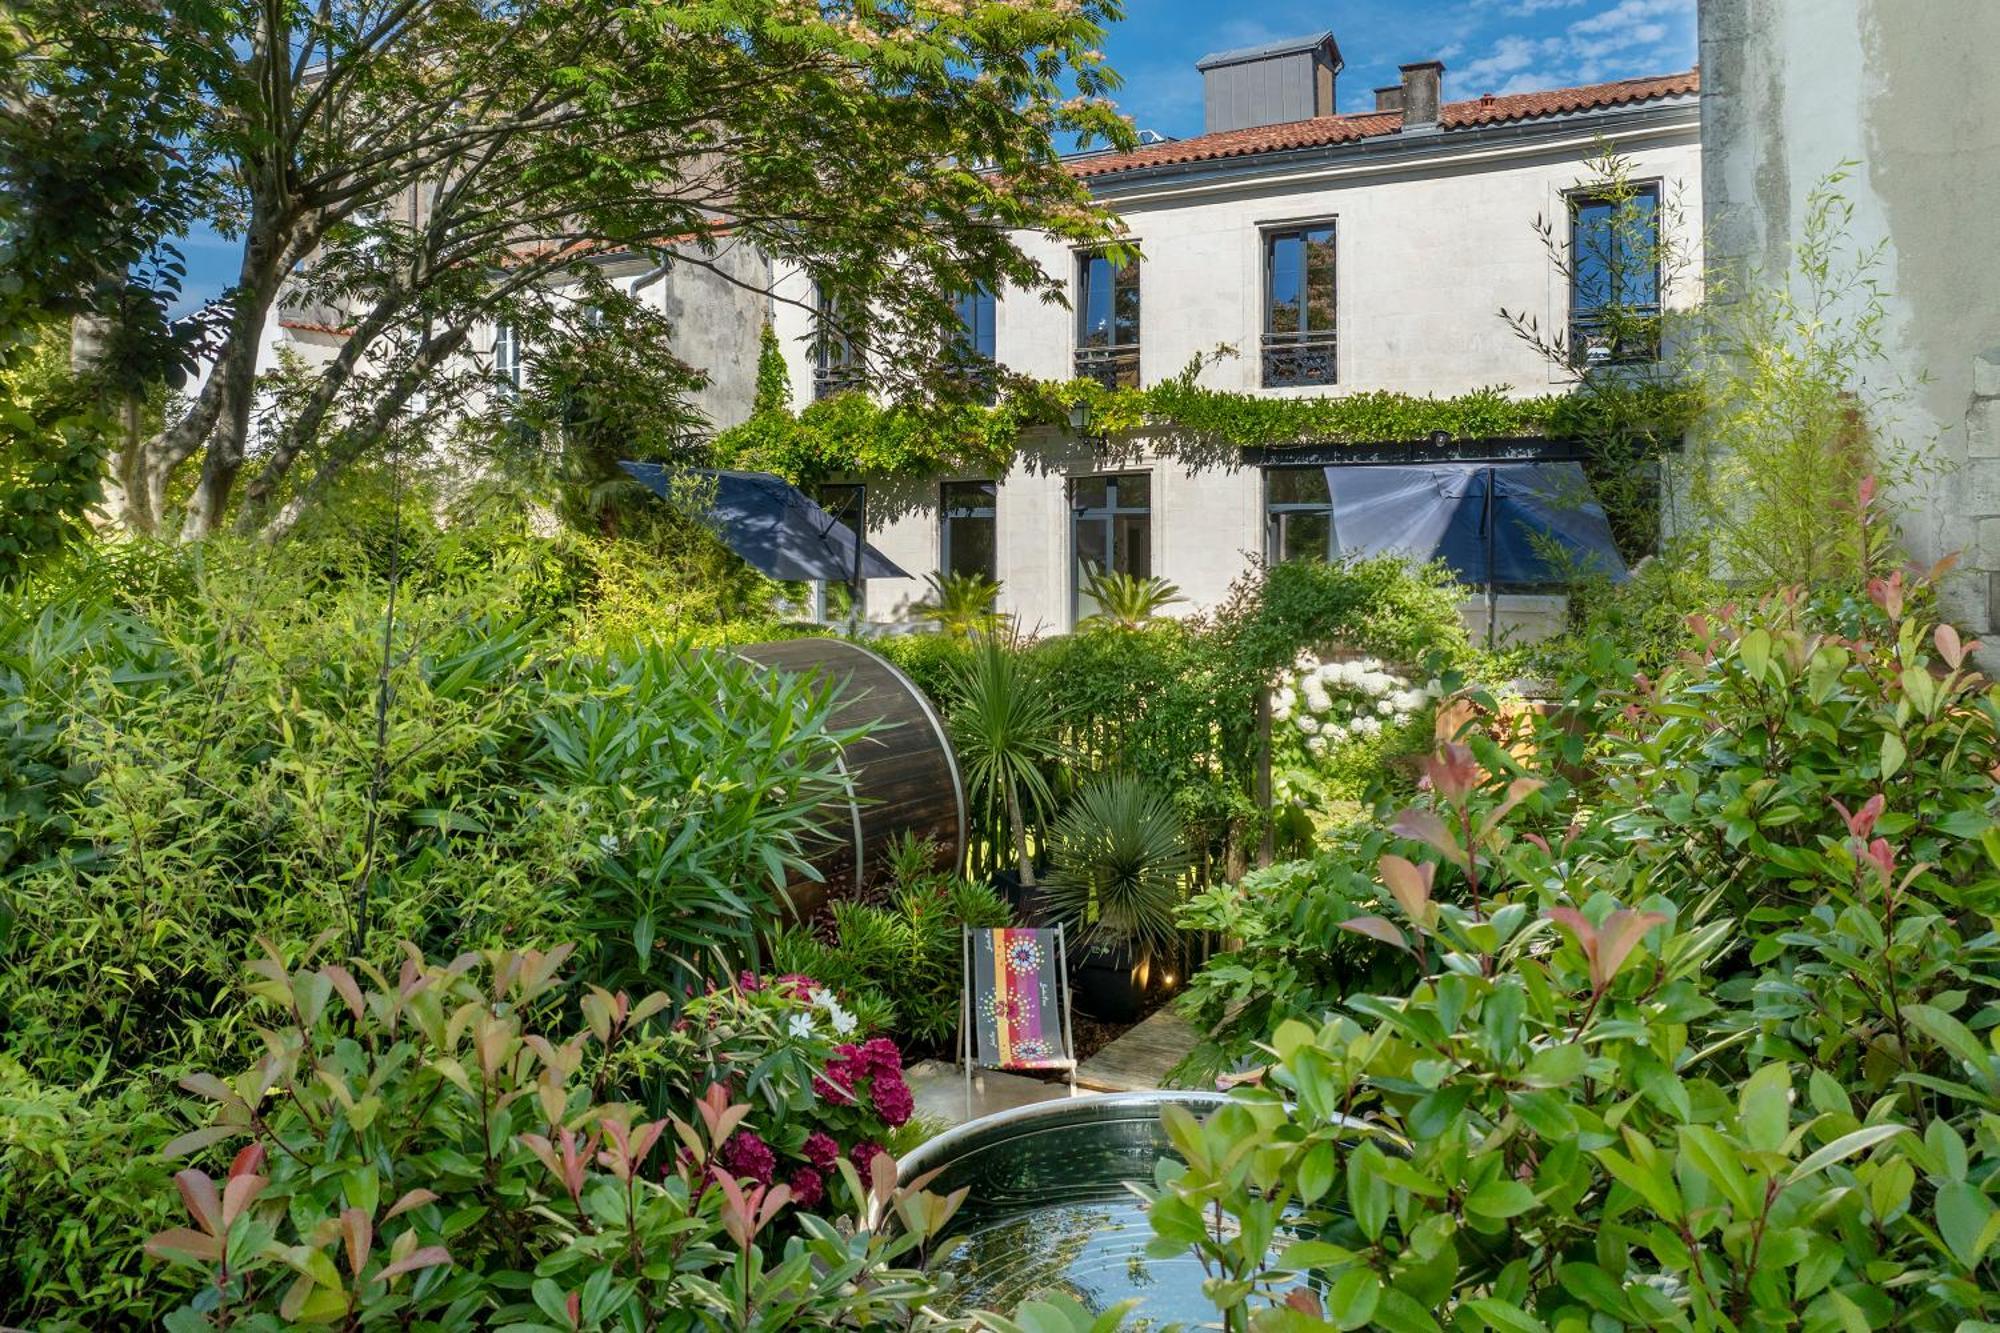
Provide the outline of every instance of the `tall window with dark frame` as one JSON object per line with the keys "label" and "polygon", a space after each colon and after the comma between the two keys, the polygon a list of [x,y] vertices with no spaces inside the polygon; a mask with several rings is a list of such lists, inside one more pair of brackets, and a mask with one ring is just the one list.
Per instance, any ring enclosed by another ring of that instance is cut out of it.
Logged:
{"label": "tall window with dark frame", "polygon": [[940,571],[946,575],[980,578],[989,582],[997,581],[997,483],[990,481],[945,482],[941,488]]}
{"label": "tall window with dark frame", "polygon": [[1326,385],[1337,383],[1336,292],[1336,249],[1334,224],[1327,223],[1265,234],[1266,300],[1261,383],[1268,388]]}
{"label": "tall window with dark frame", "polygon": [[1267,557],[1273,562],[1331,560],[1335,554],[1332,498],[1324,467],[1273,467],[1265,470],[1267,542]]}
{"label": "tall window with dark frame", "polygon": [[1569,349],[1572,363],[1580,367],[1649,362],[1659,357],[1660,287],[1659,188],[1649,183],[1614,196],[1586,193],[1569,196],[1571,228]]}
{"label": "tall window with dark frame", "polygon": [[955,308],[961,328],[956,339],[956,349],[965,362],[963,369],[978,397],[990,403],[995,397],[996,335],[997,302],[993,291],[982,285],[957,299]]}
{"label": "tall window with dark frame", "polygon": [[1083,589],[1092,573],[1115,572],[1146,579],[1152,575],[1152,522],[1149,473],[1141,472],[1073,478],[1070,484],[1073,541],[1072,612],[1078,622],[1095,613],[1097,608]]}
{"label": "tall window with dark frame", "polygon": [[1141,292],[1139,260],[1118,264],[1101,252],[1079,256],[1078,324],[1075,363],[1076,377],[1095,379],[1109,387],[1139,387],[1140,375]]}
{"label": "tall window with dark frame", "polygon": [[845,331],[838,326],[842,306],[832,294],[821,288],[816,291],[815,303],[816,317],[814,397],[822,399],[859,387],[863,381],[863,363],[858,349]]}

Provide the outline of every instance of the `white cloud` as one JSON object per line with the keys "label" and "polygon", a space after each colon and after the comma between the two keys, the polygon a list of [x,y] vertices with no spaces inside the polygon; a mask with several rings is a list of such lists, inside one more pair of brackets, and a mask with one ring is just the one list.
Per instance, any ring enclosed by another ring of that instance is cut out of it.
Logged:
{"label": "white cloud", "polygon": [[1537,35],[1511,31],[1494,39],[1481,54],[1451,74],[1454,96],[1467,97],[1489,92],[1504,94],[1686,69],[1693,59],[1695,0],[1508,0],[1507,12],[1521,16],[1592,5],[1594,10]]}

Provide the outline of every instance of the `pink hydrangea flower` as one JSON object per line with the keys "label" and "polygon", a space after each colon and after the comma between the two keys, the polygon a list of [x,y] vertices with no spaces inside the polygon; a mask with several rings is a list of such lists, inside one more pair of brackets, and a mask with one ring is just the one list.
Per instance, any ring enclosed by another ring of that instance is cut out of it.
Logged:
{"label": "pink hydrangea flower", "polygon": [[899,1072],[888,1072],[876,1075],[871,1086],[871,1095],[876,1109],[886,1123],[892,1127],[900,1126],[906,1123],[914,1113],[913,1095]]}
{"label": "pink hydrangea flower", "polygon": [[802,1154],[812,1166],[823,1172],[833,1170],[839,1156],[838,1143],[824,1131],[815,1130],[807,1136],[802,1147]]}
{"label": "pink hydrangea flower", "polygon": [[776,1167],[775,1155],[769,1145],[752,1130],[739,1130],[724,1145],[720,1155],[724,1166],[736,1177],[752,1179],[763,1185],[769,1185],[774,1178]]}
{"label": "pink hydrangea flower", "polygon": [[860,1173],[864,1183],[870,1178],[870,1165],[875,1157],[883,1154],[885,1150],[879,1144],[869,1141],[857,1142],[850,1150],[849,1157]]}
{"label": "pink hydrangea flower", "polygon": [[875,1037],[859,1047],[852,1059],[859,1072],[870,1077],[879,1077],[884,1074],[899,1074],[902,1068],[900,1053],[893,1041],[883,1037]]}
{"label": "pink hydrangea flower", "polygon": [[820,1172],[812,1167],[800,1167],[789,1176],[788,1183],[792,1192],[793,1200],[799,1207],[809,1209],[818,1205],[825,1197],[824,1183]]}

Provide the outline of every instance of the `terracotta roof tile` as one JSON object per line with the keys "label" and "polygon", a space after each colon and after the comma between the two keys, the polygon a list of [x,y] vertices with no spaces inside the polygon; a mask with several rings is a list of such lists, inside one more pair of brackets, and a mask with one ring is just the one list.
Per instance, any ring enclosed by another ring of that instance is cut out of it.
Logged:
{"label": "terracotta roof tile", "polygon": [[[1394,133],[1402,128],[1400,110],[1341,115],[1218,133],[1144,147],[1130,152],[1077,159],[1068,168],[1077,177],[1090,178],[1149,167],[1167,166],[1348,143]],[[1488,94],[1478,99],[1446,103],[1440,110],[1440,127],[1445,131],[1613,108],[1699,92],[1699,71],[1691,70],[1680,73],[1569,88],[1499,96]]]}
{"label": "terracotta roof tile", "polygon": [[317,322],[281,318],[277,321],[280,328],[296,331],[343,337],[350,336],[354,330],[350,327],[340,327]]}

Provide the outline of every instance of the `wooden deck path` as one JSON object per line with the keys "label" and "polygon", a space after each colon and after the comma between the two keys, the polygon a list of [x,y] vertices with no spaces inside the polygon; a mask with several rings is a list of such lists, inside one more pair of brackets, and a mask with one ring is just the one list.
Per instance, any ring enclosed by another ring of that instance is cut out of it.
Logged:
{"label": "wooden deck path", "polygon": [[1170,1003],[1098,1051],[1079,1067],[1077,1080],[1080,1087],[1106,1092],[1143,1091],[1161,1088],[1167,1071],[1187,1055],[1198,1041],[1197,1031],[1175,1013]]}

